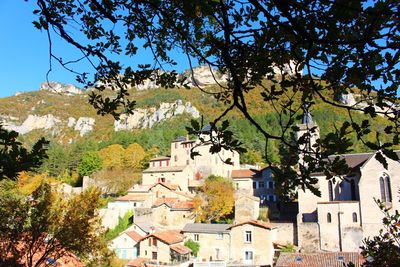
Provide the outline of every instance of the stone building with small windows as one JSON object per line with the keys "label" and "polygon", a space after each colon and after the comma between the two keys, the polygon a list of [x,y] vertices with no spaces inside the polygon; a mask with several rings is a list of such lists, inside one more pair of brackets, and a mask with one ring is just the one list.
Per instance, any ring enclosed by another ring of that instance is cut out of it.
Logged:
{"label": "stone building with small windows", "polygon": [[243,266],[247,265],[256,266],[272,266],[274,254],[274,250],[273,243],[276,239],[276,228],[271,224],[255,220],[249,220],[233,224],[202,224],[198,223],[192,224],[187,224],[182,231],[186,240],[190,239],[198,243],[200,247],[198,254],[197,261],[202,262],[210,262],[221,261],[226,262],[228,266]]}
{"label": "stone building with small windows", "polygon": [[[327,251],[358,251],[363,239],[376,235],[383,226],[382,222],[383,214],[374,199],[379,199],[392,213],[400,208],[397,194],[400,184],[400,162],[388,158],[379,151],[372,153],[364,153],[337,155],[329,156],[332,160],[337,157],[344,159],[351,170],[344,178],[337,177],[328,181],[323,173],[313,173],[312,176],[318,180],[316,186],[322,194],[318,197],[308,190],[299,190],[298,195],[299,212],[297,217],[298,237],[298,244],[302,250],[311,252],[320,250]],[[307,133],[308,129],[314,128],[309,146],[313,146],[319,137],[318,125],[312,121],[311,115],[307,114],[307,118],[299,127],[298,138]],[[387,163],[387,168],[377,160],[377,155],[382,155]]]}

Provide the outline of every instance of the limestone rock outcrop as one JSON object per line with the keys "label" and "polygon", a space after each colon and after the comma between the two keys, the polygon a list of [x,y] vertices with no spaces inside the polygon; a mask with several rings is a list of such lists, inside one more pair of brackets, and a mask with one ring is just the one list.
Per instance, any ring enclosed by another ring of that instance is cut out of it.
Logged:
{"label": "limestone rock outcrop", "polygon": [[153,107],[144,109],[141,108],[135,109],[134,114],[128,116],[126,115],[122,115],[119,120],[114,121],[114,131],[125,130],[129,130],[141,128],[152,128],[155,124],[166,120],[181,114],[186,113],[190,115],[194,118],[200,117],[200,113],[190,102],[186,102],[186,104],[183,104],[182,100],[178,100],[173,103],[161,103],[158,108]]}
{"label": "limestone rock outcrop", "polygon": [[[95,121],[95,119],[94,118],[86,117],[80,117],[77,121],[74,128],[75,130],[80,132],[80,136],[83,136],[88,133],[92,131],[94,127]],[[70,120],[69,122],[71,122]]]}
{"label": "limestone rock outcrop", "polygon": [[50,82],[46,82],[42,83],[39,90],[49,91],[50,92],[68,95],[71,95],[82,94],[82,90],[78,88],[73,85],[69,84],[64,84],[52,81],[48,81]]}
{"label": "limestone rock outcrop", "polygon": [[48,114],[43,116],[33,115],[28,115],[27,119],[20,125],[16,124],[16,122],[11,120],[7,121],[3,121],[3,125],[5,129],[15,131],[21,134],[25,134],[33,130],[37,129],[41,129],[48,130],[54,127],[62,121],[57,117],[56,117],[51,114]]}

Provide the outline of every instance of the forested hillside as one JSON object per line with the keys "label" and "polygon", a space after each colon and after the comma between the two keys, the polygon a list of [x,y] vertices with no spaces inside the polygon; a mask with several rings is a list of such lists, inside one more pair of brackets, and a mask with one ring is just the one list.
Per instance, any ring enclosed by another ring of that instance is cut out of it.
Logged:
{"label": "forested hillside", "polygon": [[[50,141],[49,156],[42,169],[48,171],[51,175],[61,177],[71,183],[78,181],[81,174],[89,174],[78,170],[80,165],[89,152],[94,152],[104,159],[104,150],[114,144],[122,145],[116,150],[127,149],[133,144],[137,144],[144,150],[140,166],[127,166],[115,163],[119,166],[109,165],[106,169],[116,169],[133,168],[139,173],[141,169],[145,168],[149,157],[156,155],[168,155],[171,141],[178,136],[186,136],[185,127],[190,125],[190,121],[194,116],[186,112],[163,119],[146,128],[140,127],[129,130],[120,130],[116,131],[114,118],[110,116],[99,116],[93,108],[88,103],[88,92],[76,95],[67,95],[45,91],[35,91],[11,97],[0,99],[0,114],[4,125],[9,125],[10,121],[15,125],[27,124],[26,120],[30,114],[38,117],[51,115],[51,121],[47,120],[43,127],[35,126],[26,133],[20,135],[21,141],[28,147],[41,136],[45,136]],[[195,88],[189,89],[156,89],[140,91],[130,90],[130,98],[137,100],[137,108],[144,110],[154,108],[155,114],[163,103],[174,103],[179,100],[185,105],[190,102],[203,118],[204,122],[208,122],[224,111],[225,105],[209,95]],[[262,135],[258,133],[256,129],[238,113],[234,110],[225,117],[230,121],[232,130],[248,151],[240,157],[243,163],[264,163],[263,157],[266,147]],[[279,135],[279,117],[272,107],[266,104],[261,96],[262,89],[256,88],[247,93],[248,110],[259,123]],[[322,136],[335,126],[339,127],[345,119],[346,111],[331,106],[319,101],[313,107],[312,114],[314,119],[320,127]],[[92,126],[84,133],[69,125],[72,117],[75,121],[81,118],[94,119]],[[272,161],[279,163],[279,143],[270,142],[267,147],[269,156]],[[384,118],[378,116],[371,122],[372,128],[383,132],[386,122]],[[362,143],[357,143],[355,134],[352,134],[354,152],[363,152],[365,148]],[[361,114],[353,113],[354,120],[361,121]],[[113,155],[114,158],[124,158],[122,151],[120,155]],[[105,166],[99,166],[92,171],[98,170]],[[218,89],[210,87],[210,91]],[[300,103],[300,99],[293,99]]]}

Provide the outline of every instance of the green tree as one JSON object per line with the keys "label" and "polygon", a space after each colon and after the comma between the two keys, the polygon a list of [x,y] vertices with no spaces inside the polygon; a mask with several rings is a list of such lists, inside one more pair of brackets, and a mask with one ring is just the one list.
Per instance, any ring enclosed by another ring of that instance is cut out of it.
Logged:
{"label": "green tree", "polygon": [[[78,80],[103,92],[107,87],[113,91],[114,95],[92,92],[89,101],[97,110],[99,114],[110,114],[117,118],[122,113],[132,113],[136,101],[129,97],[128,89],[150,78],[166,88],[178,85],[185,86],[185,82],[175,71],[167,72],[155,71],[167,64],[174,66],[179,63],[175,54],[178,50],[187,56],[189,65],[202,64],[214,69],[214,76],[226,76],[227,80],[215,88],[206,88],[200,84],[195,84],[201,91],[212,96],[224,105],[223,109],[211,119],[210,126],[219,132],[218,136],[209,135],[213,154],[224,148],[239,148],[241,144],[228,128],[229,122],[221,123],[228,114],[236,113],[248,120],[262,137],[266,147],[273,141],[278,141],[292,150],[306,154],[307,168],[298,168],[301,179],[292,180],[294,187],[313,188],[316,183],[310,174],[317,171],[327,174],[328,179],[348,171],[341,160],[326,161],[328,155],[348,152],[352,144],[347,137],[352,134],[370,150],[380,150],[388,157],[397,160],[392,146],[399,145],[399,118],[397,108],[392,108],[398,103],[399,65],[399,1],[310,1],[234,0],[220,1],[159,1],[147,0],[134,3],[130,0],[114,1],[87,1],[77,4],[73,1],[53,0],[38,0],[34,27],[47,31],[50,41],[54,33],[79,50],[94,68],[93,80],[88,77],[89,69],[78,75]],[[290,133],[298,129],[296,125],[304,112],[314,108],[317,100],[346,111],[346,123],[336,124],[324,138],[314,147],[304,146],[311,141],[308,134],[294,143],[290,143]],[[255,98],[249,92],[261,88],[257,97],[263,100],[260,110],[270,108],[275,111],[277,124],[268,128],[270,121],[258,121],[248,108]],[[123,55],[130,57],[130,63],[142,52],[142,48],[151,50],[153,56],[148,63],[135,66],[124,65],[119,61]],[[373,130],[371,139],[371,123],[378,114],[385,116],[389,124],[383,131],[389,138],[388,142],[381,142],[382,131]],[[359,105],[347,105],[337,101],[338,96],[345,96],[353,92],[363,103]],[[70,64],[75,59],[68,60],[50,50],[51,58],[71,70]],[[190,133],[199,133],[202,123],[192,124]],[[267,163],[272,164],[275,153],[265,151]],[[353,119],[357,112],[365,115],[360,122]],[[377,157],[384,164],[384,157]]]}
{"label": "green tree", "polygon": [[97,151],[89,151],[84,154],[78,166],[78,171],[79,175],[84,176],[88,176],[92,174],[94,172],[101,169],[102,167],[102,160]]}
{"label": "green tree", "polygon": [[4,129],[0,126],[0,181],[3,179],[11,179],[15,180],[17,177],[19,172],[32,170],[40,166],[44,160],[47,156],[46,152],[48,143],[43,137],[35,143],[32,147],[31,151],[28,151],[18,140],[18,133],[14,131],[8,131]]}
{"label": "green tree", "polygon": [[107,241],[110,241],[116,237],[124,231],[133,223],[133,219],[134,213],[133,211],[127,211],[122,218],[120,216],[118,222],[118,223],[114,228],[109,230],[105,233],[105,237]]}
{"label": "green tree", "polygon": [[196,242],[191,239],[189,239],[185,241],[184,246],[185,246],[191,249],[192,251],[192,253],[196,258],[200,249],[200,244]]}

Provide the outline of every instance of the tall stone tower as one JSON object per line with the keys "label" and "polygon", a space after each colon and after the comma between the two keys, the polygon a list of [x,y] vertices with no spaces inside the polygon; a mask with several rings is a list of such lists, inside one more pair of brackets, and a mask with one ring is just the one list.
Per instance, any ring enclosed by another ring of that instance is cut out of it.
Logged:
{"label": "tall stone tower", "polygon": [[305,105],[303,114],[302,123],[296,126],[300,129],[296,133],[296,139],[304,138],[305,142],[298,147],[302,150],[299,156],[299,164],[305,166],[307,165],[304,161],[305,154],[314,154],[316,147],[314,146],[317,142],[320,137],[320,130],[317,124],[314,122],[310,112],[307,105]]}

